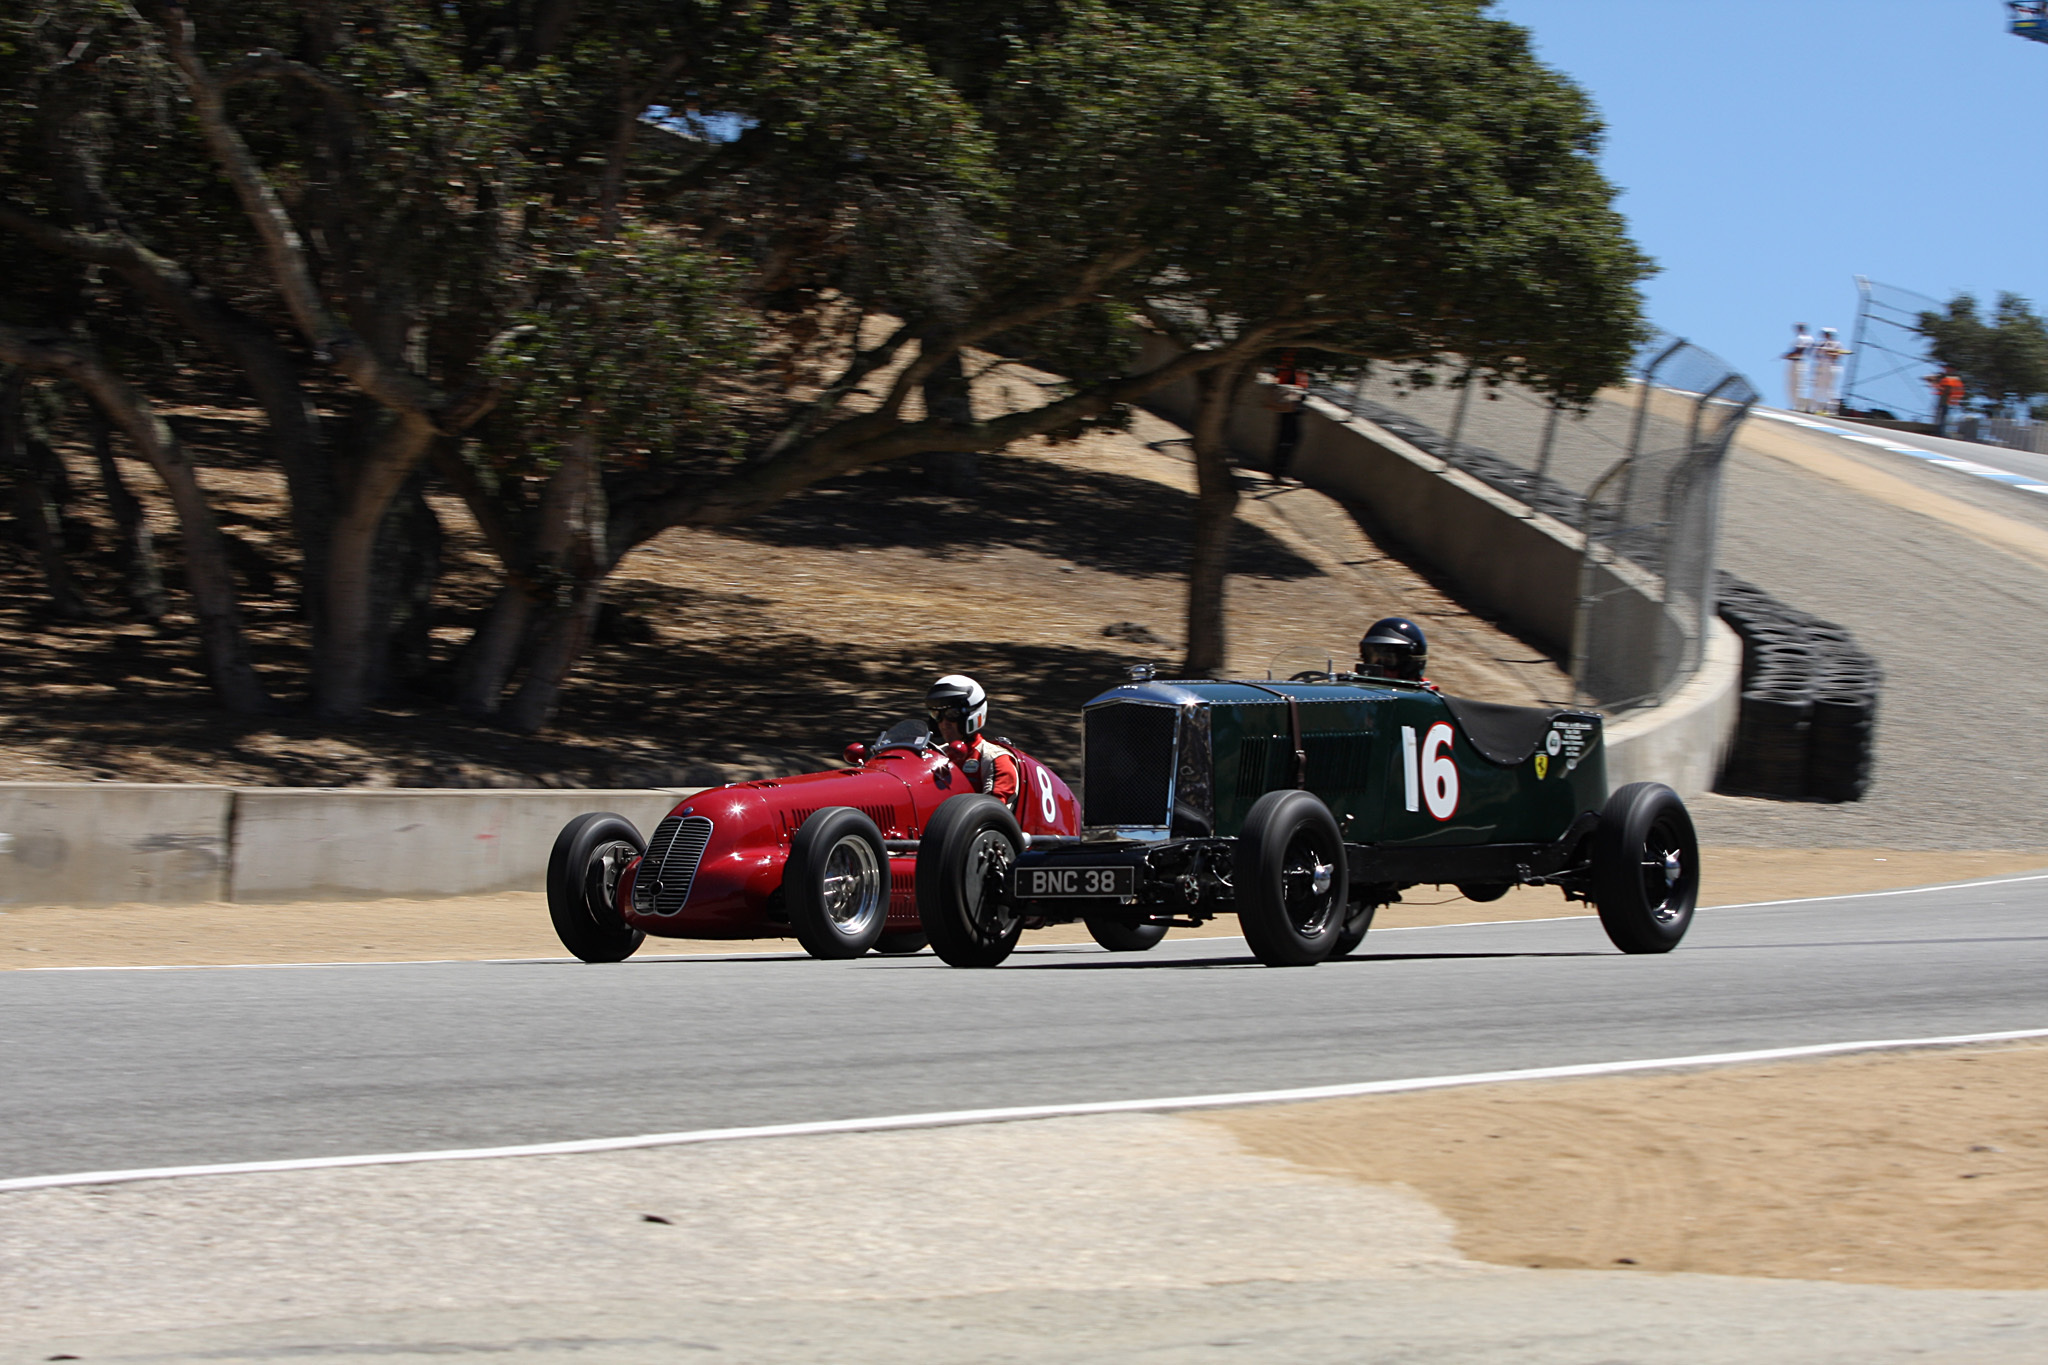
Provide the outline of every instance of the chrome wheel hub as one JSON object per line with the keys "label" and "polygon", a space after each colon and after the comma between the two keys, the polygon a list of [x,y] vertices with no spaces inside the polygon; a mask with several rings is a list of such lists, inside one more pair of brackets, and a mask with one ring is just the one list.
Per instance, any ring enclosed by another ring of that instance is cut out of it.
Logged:
{"label": "chrome wheel hub", "polygon": [[880,864],[871,845],[857,834],[840,838],[827,855],[822,879],[823,907],[831,921],[843,932],[853,933],[864,929],[882,909]]}

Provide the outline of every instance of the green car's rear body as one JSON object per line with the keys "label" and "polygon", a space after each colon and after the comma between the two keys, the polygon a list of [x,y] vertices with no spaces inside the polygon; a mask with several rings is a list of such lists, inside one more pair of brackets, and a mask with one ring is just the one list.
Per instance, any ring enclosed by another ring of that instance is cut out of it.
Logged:
{"label": "green car's rear body", "polygon": [[1135,682],[1091,700],[1084,712],[1084,824],[1091,836],[1139,839],[1237,836],[1253,804],[1268,791],[1299,787],[1319,795],[1337,818],[1347,843],[1399,848],[1548,843],[1561,836],[1581,813],[1598,810],[1607,796],[1600,716],[1592,712],[1501,707],[1449,698],[1421,686],[1373,681],[1326,682]]}

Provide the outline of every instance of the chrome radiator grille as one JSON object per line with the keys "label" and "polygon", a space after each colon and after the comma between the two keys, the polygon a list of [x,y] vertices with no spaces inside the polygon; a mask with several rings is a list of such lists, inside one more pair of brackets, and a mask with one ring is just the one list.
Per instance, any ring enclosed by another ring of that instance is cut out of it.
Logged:
{"label": "chrome radiator grille", "polygon": [[710,840],[714,822],[702,816],[679,817],[671,815],[663,820],[654,833],[634,885],[633,906],[635,913],[667,916],[681,912],[687,900],[693,879]]}

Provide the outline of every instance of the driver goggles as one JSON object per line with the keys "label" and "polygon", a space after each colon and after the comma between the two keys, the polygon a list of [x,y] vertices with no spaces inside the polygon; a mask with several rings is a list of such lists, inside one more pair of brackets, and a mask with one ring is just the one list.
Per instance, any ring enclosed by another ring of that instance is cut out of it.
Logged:
{"label": "driver goggles", "polygon": [[1396,674],[1411,664],[1413,656],[1410,648],[1403,645],[1373,643],[1360,645],[1360,665],[1368,672]]}
{"label": "driver goggles", "polygon": [[937,732],[944,721],[951,721],[964,731],[966,722],[966,709],[959,707],[928,709],[928,715],[932,731]]}

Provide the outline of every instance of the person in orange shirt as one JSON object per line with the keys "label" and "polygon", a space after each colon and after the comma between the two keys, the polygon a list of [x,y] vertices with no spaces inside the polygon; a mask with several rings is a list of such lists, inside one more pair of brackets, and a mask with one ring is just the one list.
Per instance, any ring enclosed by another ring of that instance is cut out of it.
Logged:
{"label": "person in orange shirt", "polygon": [[1955,374],[1953,365],[1944,364],[1941,374],[1928,376],[1928,381],[1935,391],[1936,401],[1934,424],[1938,434],[1947,435],[1951,415],[1960,412],[1966,395],[1966,387],[1963,380]]}
{"label": "person in orange shirt", "polygon": [[1283,353],[1267,395],[1268,406],[1277,414],[1276,434],[1269,471],[1276,482],[1284,482],[1289,476],[1289,469],[1300,440],[1303,410],[1308,393],[1309,375],[1297,366],[1294,349]]}

